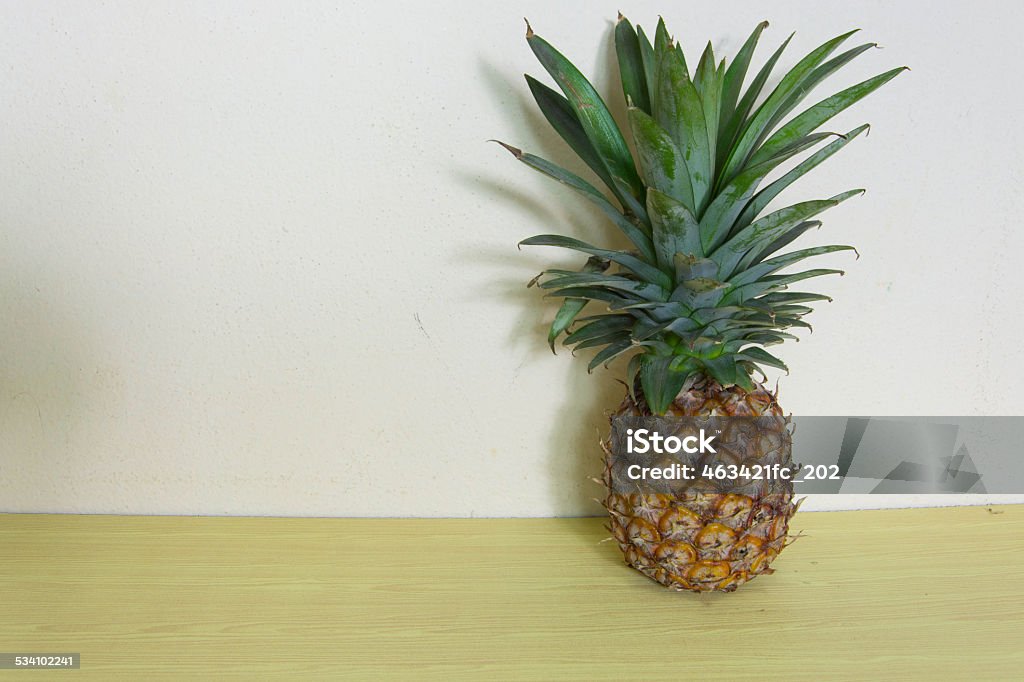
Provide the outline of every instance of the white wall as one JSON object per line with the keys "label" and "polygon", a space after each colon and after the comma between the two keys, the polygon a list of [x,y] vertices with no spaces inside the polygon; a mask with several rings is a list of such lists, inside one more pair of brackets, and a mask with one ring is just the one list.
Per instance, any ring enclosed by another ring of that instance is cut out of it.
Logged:
{"label": "white wall", "polygon": [[[524,2],[498,9],[479,3],[65,3],[4,2],[0,12],[0,510],[163,514],[532,516],[594,514],[602,413],[622,397],[614,371],[587,376],[583,361],[547,351],[543,331],[554,310],[523,284],[546,265],[577,262],[550,249],[515,250],[518,239],[555,230],[598,241],[610,231],[579,199],[521,166],[487,138],[498,137],[568,164],[573,162],[533,109],[521,73],[543,74],[523,39],[522,16],[607,89],[614,5]],[[1024,365],[1016,360],[1022,275],[1020,79],[1024,52],[1017,35],[1024,16],[1019,3],[827,2],[703,3],[625,2],[620,8],[634,21],[653,28],[659,10],[691,53],[711,36],[718,51],[733,54],[757,20],[771,20],[759,60],[792,29],[798,31],[785,65],[829,37],[856,26],[886,47],[862,57],[826,86],[831,90],[902,63],[914,68],[837,120],[832,129],[846,130],[868,120],[874,129],[787,193],[795,201],[864,185],[867,195],[829,212],[819,239],[855,243],[862,259],[837,258],[849,275],[822,284],[837,300],[814,313],[815,334],[783,350],[793,373],[781,381],[783,405],[796,414],[1021,414]],[[814,499],[809,507],[951,503],[953,498]]]}

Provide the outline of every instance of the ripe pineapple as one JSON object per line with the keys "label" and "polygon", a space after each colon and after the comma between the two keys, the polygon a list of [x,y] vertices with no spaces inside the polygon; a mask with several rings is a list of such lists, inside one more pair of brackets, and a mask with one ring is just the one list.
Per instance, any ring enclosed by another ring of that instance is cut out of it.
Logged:
{"label": "ripe pineapple", "polygon": [[[659,20],[652,44],[643,30],[620,15],[615,30],[615,45],[635,157],[598,92],[568,60],[527,26],[527,43],[561,90],[561,94],[527,75],[528,86],[546,119],[610,192],[616,203],[585,179],[550,162],[501,142],[518,160],[572,188],[596,205],[633,245],[630,250],[600,248],[566,236],[540,234],[520,244],[565,247],[590,256],[578,271],[548,269],[532,281],[563,300],[549,331],[550,346],[566,333],[563,343],[579,349],[599,348],[587,371],[629,354],[627,395],[612,418],[625,415],[758,416],[759,437],[748,439],[743,459],[757,462],[769,455],[767,443],[789,445],[787,422],[774,394],[764,387],[761,366],[785,369],[784,363],[764,348],[792,337],[789,327],[810,327],[801,318],[811,310],[805,303],[831,299],[821,294],[789,290],[788,285],[841,270],[815,269],[779,274],[807,257],[854,249],[843,244],[782,252],[795,238],[820,224],[816,215],[862,192],[854,190],[768,212],[764,209],[780,192],[867,129],[865,124],[843,135],[816,131],[828,120],[899,74],[906,67],[890,70],[830,96],[786,120],[817,84],[875,44],[867,43],[831,56],[853,32],[830,39],[798,62],[763,99],[762,91],[789,38],[776,50],[744,89],[748,66],[766,22],[758,25],[730,65],[716,60],[709,42],[691,74],[682,50]],[[675,494],[615,493],[609,456],[604,474],[611,530],[629,564],[672,590],[730,591],[759,574],[771,572],[770,564],[787,542],[789,521],[796,509],[791,484],[771,490],[720,493],[691,489]],[[821,144],[787,172],[759,189],[766,176],[786,161]],[[604,307],[588,317],[579,317],[591,301]]]}

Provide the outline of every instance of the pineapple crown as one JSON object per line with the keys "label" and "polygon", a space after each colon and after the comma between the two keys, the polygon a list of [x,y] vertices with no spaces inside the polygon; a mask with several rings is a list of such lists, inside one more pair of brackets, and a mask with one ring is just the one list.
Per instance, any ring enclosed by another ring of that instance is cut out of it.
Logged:
{"label": "pineapple crown", "polygon": [[[709,42],[691,76],[683,52],[659,19],[653,45],[645,33],[620,14],[613,36],[636,159],[600,95],[576,67],[527,25],[527,42],[562,94],[527,75],[527,84],[547,121],[609,190],[616,203],[585,179],[544,159],[501,142],[522,163],[574,189],[599,208],[635,247],[627,251],[599,248],[570,237],[548,234],[530,237],[519,244],[565,247],[591,256],[578,271],[547,269],[531,281],[563,300],[548,333],[550,346],[565,333],[563,343],[576,349],[599,348],[587,371],[632,352],[628,370],[631,388],[639,381],[644,399],[654,414],[663,414],[683,388],[701,376],[709,376],[722,385],[754,389],[751,374],[765,366],[787,369],[766,347],[795,337],[784,329],[811,326],[800,319],[812,309],[803,304],[831,298],[820,294],[788,290],[789,284],[842,270],[812,269],[785,275],[778,272],[810,257],[855,248],[845,245],[820,246],[778,254],[804,232],[821,224],[812,218],[864,190],[851,190],[826,199],[803,202],[762,215],[768,204],[785,188],[868,129],[866,124],[844,134],[816,131],[824,123],[899,74],[905,67],[893,69],[833,94],[783,122],[816,85],[875,44],[867,43],[831,56],[855,30],[823,43],[791,68],[759,104],[761,92],[792,35],[773,53],[744,90],[750,60],[767,22],[759,23],[730,64],[716,59]],[[822,144],[779,178],[758,189],[768,174],[792,157]],[[591,300],[605,304],[605,312],[579,317]]]}

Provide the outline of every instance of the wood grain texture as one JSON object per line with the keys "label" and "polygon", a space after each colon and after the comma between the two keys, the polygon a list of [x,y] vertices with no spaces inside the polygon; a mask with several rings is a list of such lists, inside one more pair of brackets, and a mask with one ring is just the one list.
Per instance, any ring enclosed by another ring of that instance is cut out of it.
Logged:
{"label": "wood grain texture", "polygon": [[[615,545],[603,542],[602,519],[398,520],[40,515],[0,514],[0,651],[81,651],[81,671],[30,672],[31,679],[441,679],[445,680],[866,679],[1021,679],[1024,661],[1024,506],[798,514],[793,525],[806,534],[776,560],[777,574],[760,577],[733,594],[671,593],[624,565]],[[23,671],[0,671],[0,679],[27,676]]]}

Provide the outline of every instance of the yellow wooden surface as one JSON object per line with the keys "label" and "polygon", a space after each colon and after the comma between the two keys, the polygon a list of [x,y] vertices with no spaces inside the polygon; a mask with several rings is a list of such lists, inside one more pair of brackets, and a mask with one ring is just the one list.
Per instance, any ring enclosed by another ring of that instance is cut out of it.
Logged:
{"label": "yellow wooden surface", "polygon": [[384,520],[38,515],[0,515],[0,651],[74,651],[83,654],[80,671],[0,671],[0,679],[350,679],[535,680],[772,679],[1024,679],[1024,506],[798,514],[794,525],[807,534],[778,557],[776,575],[760,577],[732,594],[671,593],[621,564],[617,547],[605,542],[601,519],[475,520]]}

